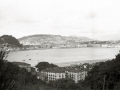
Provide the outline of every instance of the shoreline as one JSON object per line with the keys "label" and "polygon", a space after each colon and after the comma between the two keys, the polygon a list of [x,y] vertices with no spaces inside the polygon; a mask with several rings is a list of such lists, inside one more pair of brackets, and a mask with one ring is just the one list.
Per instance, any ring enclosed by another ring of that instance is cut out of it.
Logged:
{"label": "shoreline", "polygon": [[120,47],[75,47],[71,48],[67,47],[69,48],[64,47],[62,48],[48,48],[44,49],[46,48],[42,49],[25,49],[15,50],[11,50],[10,52],[23,51],[38,50],[45,50],[58,49],[74,49],[87,48],[120,48]]}

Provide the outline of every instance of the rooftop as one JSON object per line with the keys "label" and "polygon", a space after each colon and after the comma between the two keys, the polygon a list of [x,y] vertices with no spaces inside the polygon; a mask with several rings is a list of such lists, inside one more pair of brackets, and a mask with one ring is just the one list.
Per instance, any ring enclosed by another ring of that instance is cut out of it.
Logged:
{"label": "rooftop", "polygon": [[86,70],[82,70],[79,68],[69,68],[61,67],[58,67],[54,68],[50,68],[42,70],[42,71],[47,72],[60,73],[65,73],[65,71],[77,73],[80,72],[84,71]]}

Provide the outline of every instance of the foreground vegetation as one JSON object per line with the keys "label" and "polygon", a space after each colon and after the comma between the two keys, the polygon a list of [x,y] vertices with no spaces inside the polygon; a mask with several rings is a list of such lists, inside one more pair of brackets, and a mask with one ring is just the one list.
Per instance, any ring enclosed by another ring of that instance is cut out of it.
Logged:
{"label": "foreground vegetation", "polygon": [[0,90],[38,90],[39,86],[40,82],[41,83],[36,77],[36,76],[31,75],[26,69],[22,69],[17,66],[16,66],[13,64],[9,62],[4,62],[4,61],[0,59]]}
{"label": "foreground vegetation", "polygon": [[119,90],[120,88],[120,52],[117,56],[116,54],[116,58],[110,61],[102,62],[97,65],[96,65],[91,69],[92,70],[88,72],[88,76],[86,78],[84,82],[84,86],[90,87],[90,89],[97,90],[103,90],[104,87],[104,90]]}

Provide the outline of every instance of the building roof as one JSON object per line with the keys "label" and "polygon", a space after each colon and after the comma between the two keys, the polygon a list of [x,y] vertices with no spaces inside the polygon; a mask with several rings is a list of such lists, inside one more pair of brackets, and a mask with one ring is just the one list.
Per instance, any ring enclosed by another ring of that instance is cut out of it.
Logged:
{"label": "building roof", "polygon": [[64,73],[66,71],[62,68],[57,67],[53,68],[48,68],[41,71],[47,72],[60,73]]}
{"label": "building roof", "polygon": [[79,68],[67,68],[61,67],[58,67],[54,68],[50,68],[42,70],[43,72],[47,72],[60,73],[65,73],[65,71],[77,73],[80,72],[84,71],[86,70],[82,70]]}

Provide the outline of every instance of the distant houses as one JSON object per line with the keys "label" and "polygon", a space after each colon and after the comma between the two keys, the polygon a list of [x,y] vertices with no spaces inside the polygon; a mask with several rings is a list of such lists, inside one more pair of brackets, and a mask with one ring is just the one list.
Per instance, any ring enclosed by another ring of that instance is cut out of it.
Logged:
{"label": "distant houses", "polygon": [[[97,43],[93,42],[95,43],[87,43],[89,42],[84,43],[86,42],[82,43],[78,42],[72,43],[67,43],[69,42],[62,44],[47,43],[45,43],[37,45],[36,44],[32,45],[24,45],[21,47],[13,47],[9,44],[7,48],[9,48],[10,51],[14,51],[27,50],[32,50],[47,49],[53,49],[68,48],[89,48],[93,47],[98,48],[119,48],[120,46],[120,44],[118,43]],[[0,46],[3,46],[2,43]]]}
{"label": "distant houses", "polygon": [[[24,45],[22,49],[19,50],[29,50],[42,49],[54,49],[67,48],[87,48],[91,47],[102,48],[116,48],[120,47],[120,44],[108,44],[104,43],[106,44],[102,43],[104,44],[94,43],[96,44],[92,43],[86,43],[88,44],[82,43],[71,43],[61,44],[57,44],[50,43],[46,44],[34,45]],[[16,50],[18,50],[17,48]]]}

